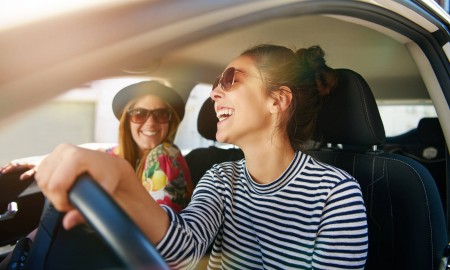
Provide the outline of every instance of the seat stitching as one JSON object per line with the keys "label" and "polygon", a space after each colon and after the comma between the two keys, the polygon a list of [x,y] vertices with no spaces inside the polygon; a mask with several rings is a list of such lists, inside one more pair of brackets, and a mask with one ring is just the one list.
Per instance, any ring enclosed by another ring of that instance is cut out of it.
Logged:
{"label": "seat stitching", "polygon": [[368,115],[368,108],[366,98],[364,92],[361,80],[357,77],[357,80],[356,80],[359,92],[360,92],[360,96],[362,99],[362,103],[364,108],[365,114],[364,114],[366,121],[367,124],[368,122],[369,129],[372,135],[379,140],[381,139],[377,137],[374,131],[375,130],[372,124],[371,118]]}
{"label": "seat stitching", "polygon": [[427,212],[428,216],[428,220],[430,231],[430,238],[431,256],[431,269],[434,269],[434,256],[433,243],[432,245],[433,239],[433,235],[431,221],[431,217],[429,205],[428,195],[422,178],[415,168],[413,167],[409,164],[401,160],[396,159],[388,157],[381,157],[381,158],[389,160],[396,161],[402,163],[412,169],[415,173],[420,181],[421,184],[424,191],[426,202]]}

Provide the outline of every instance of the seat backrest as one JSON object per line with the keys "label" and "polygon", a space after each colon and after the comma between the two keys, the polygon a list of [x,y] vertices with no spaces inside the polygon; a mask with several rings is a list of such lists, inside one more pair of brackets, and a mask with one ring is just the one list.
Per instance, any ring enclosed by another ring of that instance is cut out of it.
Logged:
{"label": "seat backrest", "polygon": [[339,80],[337,89],[325,100],[319,116],[314,140],[320,142],[321,147],[307,152],[317,159],[345,170],[354,176],[360,184],[367,211],[369,234],[369,248],[366,269],[437,269],[448,241],[444,213],[435,182],[433,178],[423,165],[408,157],[384,152],[378,149],[385,141],[384,129],[374,97],[366,81],[356,72],[346,69],[337,69]]}
{"label": "seat backrest", "polygon": [[420,120],[417,127],[403,134],[387,138],[384,148],[386,152],[401,154],[412,158],[424,165],[431,174],[435,180],[441,196],[442,201],[445,201],[446,195],[446,147],[445,140],[441,126],[437,117],[425,117]]}
{"label": "seat backrest", "polygon": [[[235,148],[224,149],[214,146],[209,146],[211,147],[194,149],[185,156],[186,161],[190,169],[192,181],[195,188],[195,186],[208,169],[209,169],[215,164],[227,161],[233,161],[242,159],[244,156],[242,150]],[[217,124],[218,120],[214,108],[214,104],[210,97],[203,104],[199,112],[197,124],[197,128],[200,135],[206,139],[214,141],[217,129]]]}

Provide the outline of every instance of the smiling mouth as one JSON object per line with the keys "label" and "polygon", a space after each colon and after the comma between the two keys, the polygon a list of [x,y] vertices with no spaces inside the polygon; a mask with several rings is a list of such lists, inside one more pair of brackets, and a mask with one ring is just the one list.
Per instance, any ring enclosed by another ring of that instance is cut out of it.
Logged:
{"label": "smiling mouth", "polygon": [[216,115],[220,122],[226,119],[234,114],[234,110],[229,108],[225,108],[218,110],[216,113]]}
{"label": "smiling mouth", "polygon": [[142,134],[148,136],[153,136],[157,134],[159,132],[155,131],[141,131]]}

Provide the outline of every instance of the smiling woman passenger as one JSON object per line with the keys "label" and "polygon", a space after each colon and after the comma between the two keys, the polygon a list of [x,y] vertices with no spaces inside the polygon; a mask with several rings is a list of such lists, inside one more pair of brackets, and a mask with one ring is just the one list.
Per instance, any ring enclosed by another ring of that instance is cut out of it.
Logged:
{"label": "smiling woman passenger", "polygon": [[119,131],[119,143],[117,147],[107,150],[107,152],[121,157],[134,166],[137,174],[145,188],[158,203],[167,205],[177,212],[181,211],[189,202],[192,189],[189,170],[183,156],[177,146],[173,144],[175,135],[180,122],[184,115],[184,102],[174,89],[168,87],[156,81],[143,81],[126,87],[119,91],[113,99],[112,106],[115,116],[120,120]]}

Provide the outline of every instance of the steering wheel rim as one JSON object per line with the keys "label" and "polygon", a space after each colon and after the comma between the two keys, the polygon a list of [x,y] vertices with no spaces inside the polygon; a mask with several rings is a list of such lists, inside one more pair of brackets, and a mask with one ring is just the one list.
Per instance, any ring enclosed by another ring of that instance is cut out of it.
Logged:
{"label": "steering wheel rim", "polygon": [[[73,206],[79,210],[93,230],[99,235],[123,263],[128,269],[155,269],[168,270],[170,269],[153,245],[141,230],[108,194],[88,175],[84,174],[79,176],[69,193],[69,199]],[[62,227],[61,220],[61,213],[58,212],[50,205],[41,221],[35,240],[43,242],[53,241],[53,236],[58,227]],[[35,257],[45,257],[51,244],[45,244],[31,250],[28,263],[39,268],[44,266],[43,260]],[[34,246],[39,243],[33,243]],[[44,251],[41,249],[48,249]]]}

